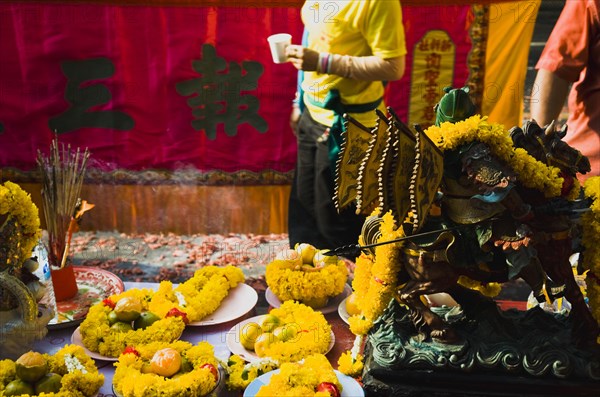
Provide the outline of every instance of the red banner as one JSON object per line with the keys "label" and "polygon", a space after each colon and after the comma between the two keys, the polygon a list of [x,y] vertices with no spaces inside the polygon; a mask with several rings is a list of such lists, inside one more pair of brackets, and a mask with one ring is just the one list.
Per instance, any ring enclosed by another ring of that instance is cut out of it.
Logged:
{"label": "red banner", "polygon": [[[121,169],[133,171],[152,169],[238,172],[242,170],[288,172],[294,168],[296,144],[288,122],[296,84],[296,70],[289,64],[272,64],[266,38],[273,33],[287,32],[292,34],[294,43],[301,43],[302,28],[298,5],[221,7],[190,4],[184,6],[131,6],[95,3],[15,3],[0,3],[0,167],[29,171],[35,169],[37,150],[47,151],[54,136],[61,142],[90,149],[93,167],[106,171]],[[408,53],[406,74],[402,80],[388,85],[387,103],[404,119],[408,119],[409,97],[431,101],[431,88],[440,94],[443,88],[422,71],[432,70],[412,62],[416,52],[424,63],[440,49],[428,41],[425,46],[422,40],[429,31],[442,31],[453,47],[443,66],[451,67],[450,80],[456,87],[465,85],[468,75],[467,58],[470,48],[471,6],[403,6]]]}

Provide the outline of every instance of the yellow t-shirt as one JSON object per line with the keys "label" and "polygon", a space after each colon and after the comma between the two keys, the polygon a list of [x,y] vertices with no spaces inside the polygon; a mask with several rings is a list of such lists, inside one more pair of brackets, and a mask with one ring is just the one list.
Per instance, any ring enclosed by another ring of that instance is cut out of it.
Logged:
{"label": "yellow t-shirt", "polygon": [[[335,1],[325,0],[323,1],[306,1],[302,8],[302,19],[308,34],[308,48],[320,52],[356,56],[369,56],[373,55],[386,59],[406,55],[406,48],[400,0],[347,0]],[[363,104],[373,102],[382,97],[384,89],[381,81],[363,81],[346,78],[336,75],[313,72],[305,72],[302,87],[305,96],[309,96],[318,102],[322,102],[329,91],[334,88],[339,90],[343,104]],[[311,104],[305,99],[306,106],[314,120],[329,127],[333,121],[333,112]],[[365,113],[351,114],[356,120],[367,126],[375,125],[377,117],[374,111]],[[383,103],[379,107],[382,111],[386,108]]]}

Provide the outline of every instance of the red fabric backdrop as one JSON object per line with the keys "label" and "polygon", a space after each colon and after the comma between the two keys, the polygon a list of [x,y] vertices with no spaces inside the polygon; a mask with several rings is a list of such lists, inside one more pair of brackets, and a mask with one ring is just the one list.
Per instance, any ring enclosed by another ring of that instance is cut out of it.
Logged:
{"label": "red fabric backdrop", "polygon": [[[37,150],[47,151],[56,129],[59,141],[90,149],[94,166],[106,171],[118,169],[136,170],[193,168],[201,171],[220,170],[228,173],[243,170],[288,172],[295,164],[295,139],[287,124],[296,83],[296,70],[289,64],[272,64],[266,39],[271,33],[290,32],[295,43],[300,43],[302,28],[297,4],[271,7],[244,6],[226,7],[195,5],[171,6],[60,3],[2,3],[0,8],[0,166],[28,171],[34,169]],[[412,53],[417,42],[429,30],[445,30],[456,46],[453,75],[454,86],[463,86],[468,78],[467,57],[470,47],[469,29],[471,21],[471,6],[408,6],[403,7],[409,55],[405,78],[388,86],[387,101],[402,118],[406,116],[411,87]],[[214,48],[215,57],[208,56]]]}

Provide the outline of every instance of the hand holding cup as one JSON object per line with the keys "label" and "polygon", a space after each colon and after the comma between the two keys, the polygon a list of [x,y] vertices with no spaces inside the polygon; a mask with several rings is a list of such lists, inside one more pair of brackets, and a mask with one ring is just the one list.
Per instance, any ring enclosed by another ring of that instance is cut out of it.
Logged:
{"label": "hand holding cup", "polygon": [[315,51],[308,48],[297,45],[287,45],[285,52],[288,60],[292,63],[296,69],[306,71],[316,71],[319,57],[319,53]]}
{"label": "hand holding cup", "polygon": [[291,43],[291,35],[286,33],[280,33],[269,36],[267,39],[270,48],[273,60],[275,64],[284,63],[288,61],[286,54],[286,49]]}

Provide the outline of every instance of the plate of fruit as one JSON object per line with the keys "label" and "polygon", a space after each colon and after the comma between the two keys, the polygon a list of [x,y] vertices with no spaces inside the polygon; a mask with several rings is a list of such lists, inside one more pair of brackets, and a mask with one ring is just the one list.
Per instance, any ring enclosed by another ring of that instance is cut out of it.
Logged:
{"label": "plate of fruit", "polygon": [[226,335],[226,344],[230,351],[249,362],[255,362],[267,357],[281,362],[290,361],[298,361],[308,355],[317,353],[326,354],[334,347],[335,337],[329,325],[322,314],[305,305],[291,301],[287,301],[279,308],[272,310],[269,314],[257,316],[247,319],[235,325]]}
{"label": "plate of fruit", "polygon": [[119,358],[115,365],[116,369],[113,379],[113,392],[120,397],[131,397],[144,395],[149,389],[158,395],[170,395],[183,397],[210,396],[218,396],[223,380],[223,375],[219,369],[218,361],[215,359],[213,346],[204,340],[195,345],[185,341],[176,341],[171,343],[157,343],[135,347],[128,347]]}
{"label": "plate of fruit", "polygon": [[276,395],[295,395],[310,396],[319,393],[327,393],[332,397],[364,397],[364,391],[356,380],[334,369],[325,357],[321,355],[308,356],[302,363],[284,363],[281,368],[261,375],[249,384],[244,391],[243,397],[268,397]]}
{"label": "plate of fruit", "polygon": [[171,342],[177,340],[181,335],[187,323],[187,315],[176,308],[160,312],[150,309],[150,301],[154,291],[145,289],[131,289],[118,295],[114,295],[91,307],[85,319],[74,332],[71,339],[72,343],[84,347],[90,356],[97,359],[115,361],[127,346],[137,346],[154,342]]}
{"label": "plate of fruit", "polygon": [[265,278],[268,287],[265,296],[269,304],[273,307],[279,307],[282,302],[293,300],[298,301],[324,313],[335,312],[340,302],[352,291],[347,283],[349,271],[345,260],[337,257],[327,255],[328,250],[320,250],[307,243],[296,244],[295,249],[286,249],[278,252],[274,259],[266,266]]}

